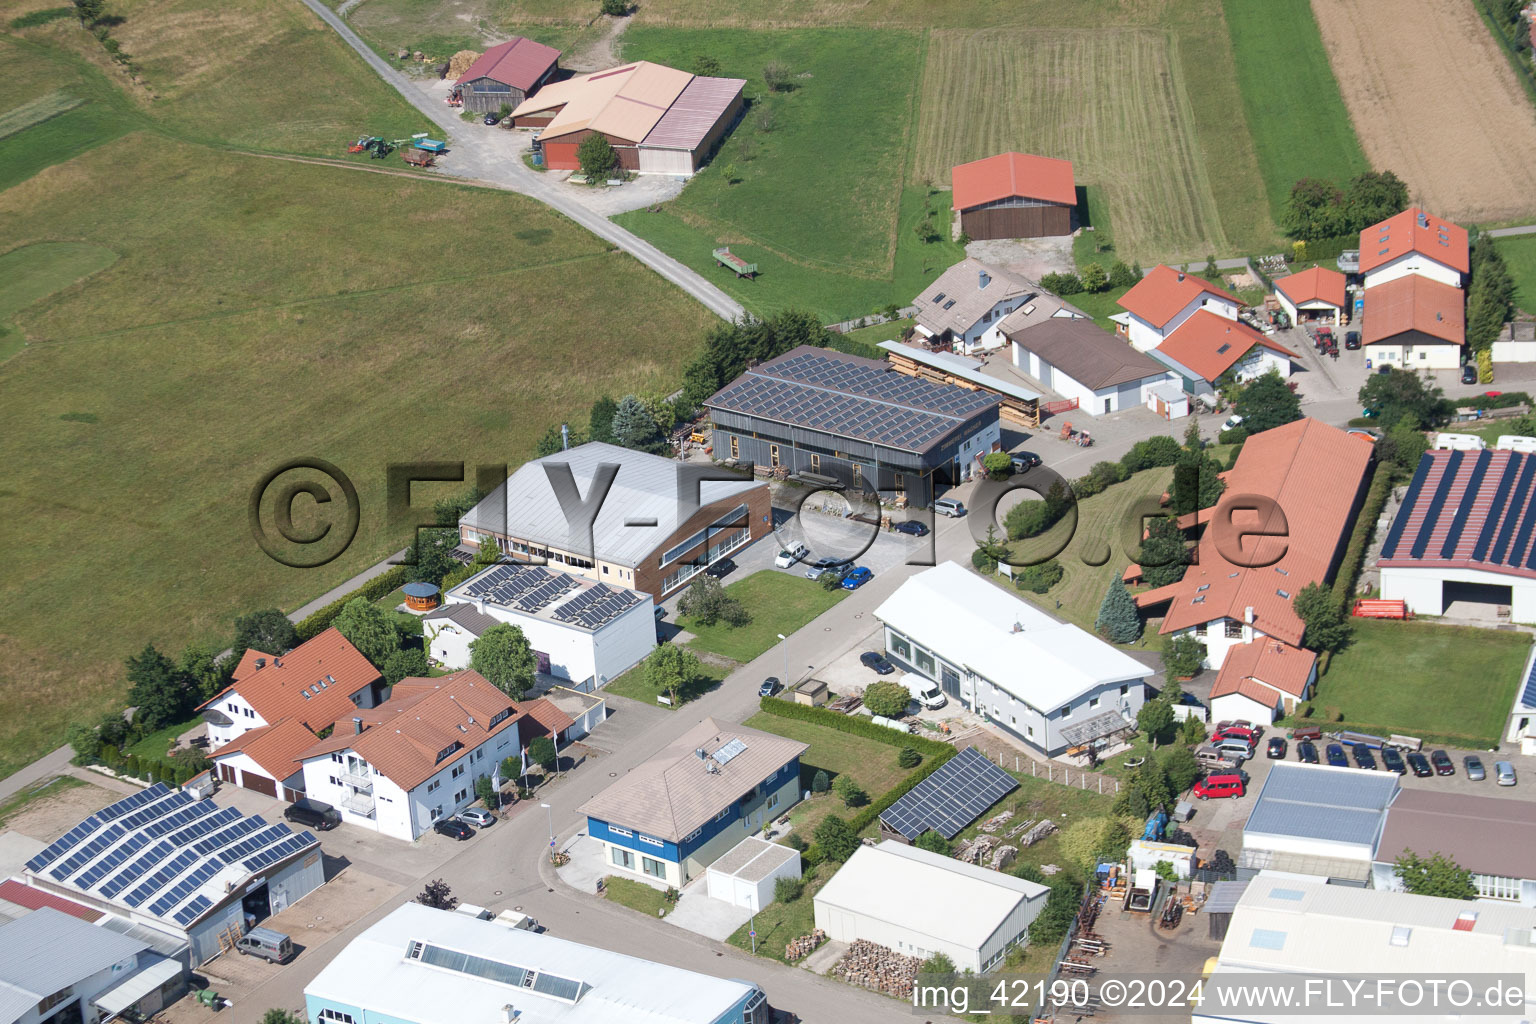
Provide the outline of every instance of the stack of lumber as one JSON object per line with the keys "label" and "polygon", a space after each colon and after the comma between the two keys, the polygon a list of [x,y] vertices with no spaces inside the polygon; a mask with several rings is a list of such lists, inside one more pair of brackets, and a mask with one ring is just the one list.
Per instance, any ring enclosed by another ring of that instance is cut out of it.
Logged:
{"label": "stack of lumber", "polygon": [[807,956],[826,940],[826,935],[822,930],[816,929],[811,934],[799,936],[787,943],[785,952],[786,960],[793,962]]}
{"label": "stack of lumber", "polygon": [[911,997],[914,980],[924,962],[919,959],[902,955],[888,948],[863,939],[854,941],[844,955],[832,969],[831,975],[857,985],[903,999]]}

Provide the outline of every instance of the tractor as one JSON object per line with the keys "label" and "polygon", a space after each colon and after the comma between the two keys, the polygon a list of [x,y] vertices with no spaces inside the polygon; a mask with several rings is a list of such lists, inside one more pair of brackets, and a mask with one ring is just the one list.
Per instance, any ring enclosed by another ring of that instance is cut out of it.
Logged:
{"label": "tractor", "polygon": [[356,142],[349,146],[347,150],[348,153],[358,153],[371,150],[373,145],[383,140],[377,137],[369,137],[365,136],[359,138]]}

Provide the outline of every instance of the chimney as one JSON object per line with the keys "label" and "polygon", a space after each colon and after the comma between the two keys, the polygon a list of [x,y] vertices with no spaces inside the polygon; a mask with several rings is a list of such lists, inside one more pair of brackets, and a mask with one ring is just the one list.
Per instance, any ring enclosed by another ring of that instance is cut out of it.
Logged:
{"label": "chimney", "polygon": [[1255,620],[1254,608],[1251,606],[1245,607],[1244,619],[1245,623],[1252,625]]}
{"label": "chimney", "polygon": [[256,668],[259,669],[264,668],[267,662],[267,659],[263,657],[258,657],[254,663]]}
{"label": "chimney", "polygon": [[1023,632],[1022,624],[1016,620],[1013,624],[1010,631],[1012,633],[1018,633]]}
{"label": "chimney", "polygon": [[568,450],[570,446],[570,438],[568,424],[562,423],[561,429],[562,445],[562,450]]}
{"label": "chimney", "polygon": [[513,1024],[520,1018],[521,1012],[514,1008],[512,1004],[505,1004],[502,1008],[503,1024]]}
{"label": "chimney", "polygon": [[1178,271],[1177,278],[1178,282],[1183,282],[1185,279],[1185,273],[1182,271]]}
{"label": "chimney", "polygon": [[978,280],[979,282],[978,287],[981,289],[985,289],[989,284],[991,280],[990,275],[984,270],[979,271]]}
{"label": "chimney", "polygon": [[361,734],[363,731],[363,723],[360,716],[353,716],[352,721],[354,728],[354,735]]}

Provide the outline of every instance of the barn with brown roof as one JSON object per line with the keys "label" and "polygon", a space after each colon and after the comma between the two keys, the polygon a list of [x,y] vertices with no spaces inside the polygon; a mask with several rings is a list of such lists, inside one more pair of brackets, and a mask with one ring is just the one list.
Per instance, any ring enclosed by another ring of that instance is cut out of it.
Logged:
{"label": "barn with brown roof", "polygon": [[498,112],[504,105],[515,109],[559,72],[558,63],[561,51],[522,37],[515,38],[487,49],[456,82],[454,90],[461,100],[464,109],[480,113]]}
{"label": "barn with brown roof", "polygon": [[973,240],[1070,235],[1073,230],[1072,220],[1077,201],[1072,162],[1016,152],[1007,152],[952,168],[952,206],[960,214],[961,230]]}
{"label": "barn with brown roof", "polygon": [[1018,331],[1008,331],[1008,320],[1003,326],[1011,346],[1014,365],[1063,397],[1077,400],[1079,410],[1094,416],[1145,405],[1151,388],[1175,377],[1165,366],[1086,318],[1054,317]]}

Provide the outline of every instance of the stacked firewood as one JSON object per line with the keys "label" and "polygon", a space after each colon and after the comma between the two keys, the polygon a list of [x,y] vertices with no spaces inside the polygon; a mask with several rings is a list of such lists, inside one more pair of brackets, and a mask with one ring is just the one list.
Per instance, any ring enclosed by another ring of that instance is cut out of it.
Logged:
{"label": "stacked firewood", "polygon": [[987,862],[987,866],[994,870],[1002,870],[1010,866],[1015,859],[1018,848],[1010,845],[1004,845],[994,850]]}
{"label": "stacked firewood", "polygon": [[1038,842],[1057,831],[1057,827],[1050,819],[1045,819],[1030,829],[1020,842],[1022,847],[1027,848]]}
{"label": "stacked firewood", "polygon": [[826,935],[822,930],[816,929],[810,934],[797,937],[787,943],[785,954],[788,961],[796,961],[808,955],[826,940]]}
{"label": "stacked firewood", "polygon": [[1013,810],[1006,810],[991,818],[981,826],[980,830],[988,834],[995,833],[999,828],[1010,820],[1013,816]]}
{"label": "stacked firewood", "polygon": [[862,939],[854,941],[844,955],[832,969],[832,976],[869,989],[905,999],[911,996],[914,981],[923,964],[922,960],[902,955],[886,947]]}

